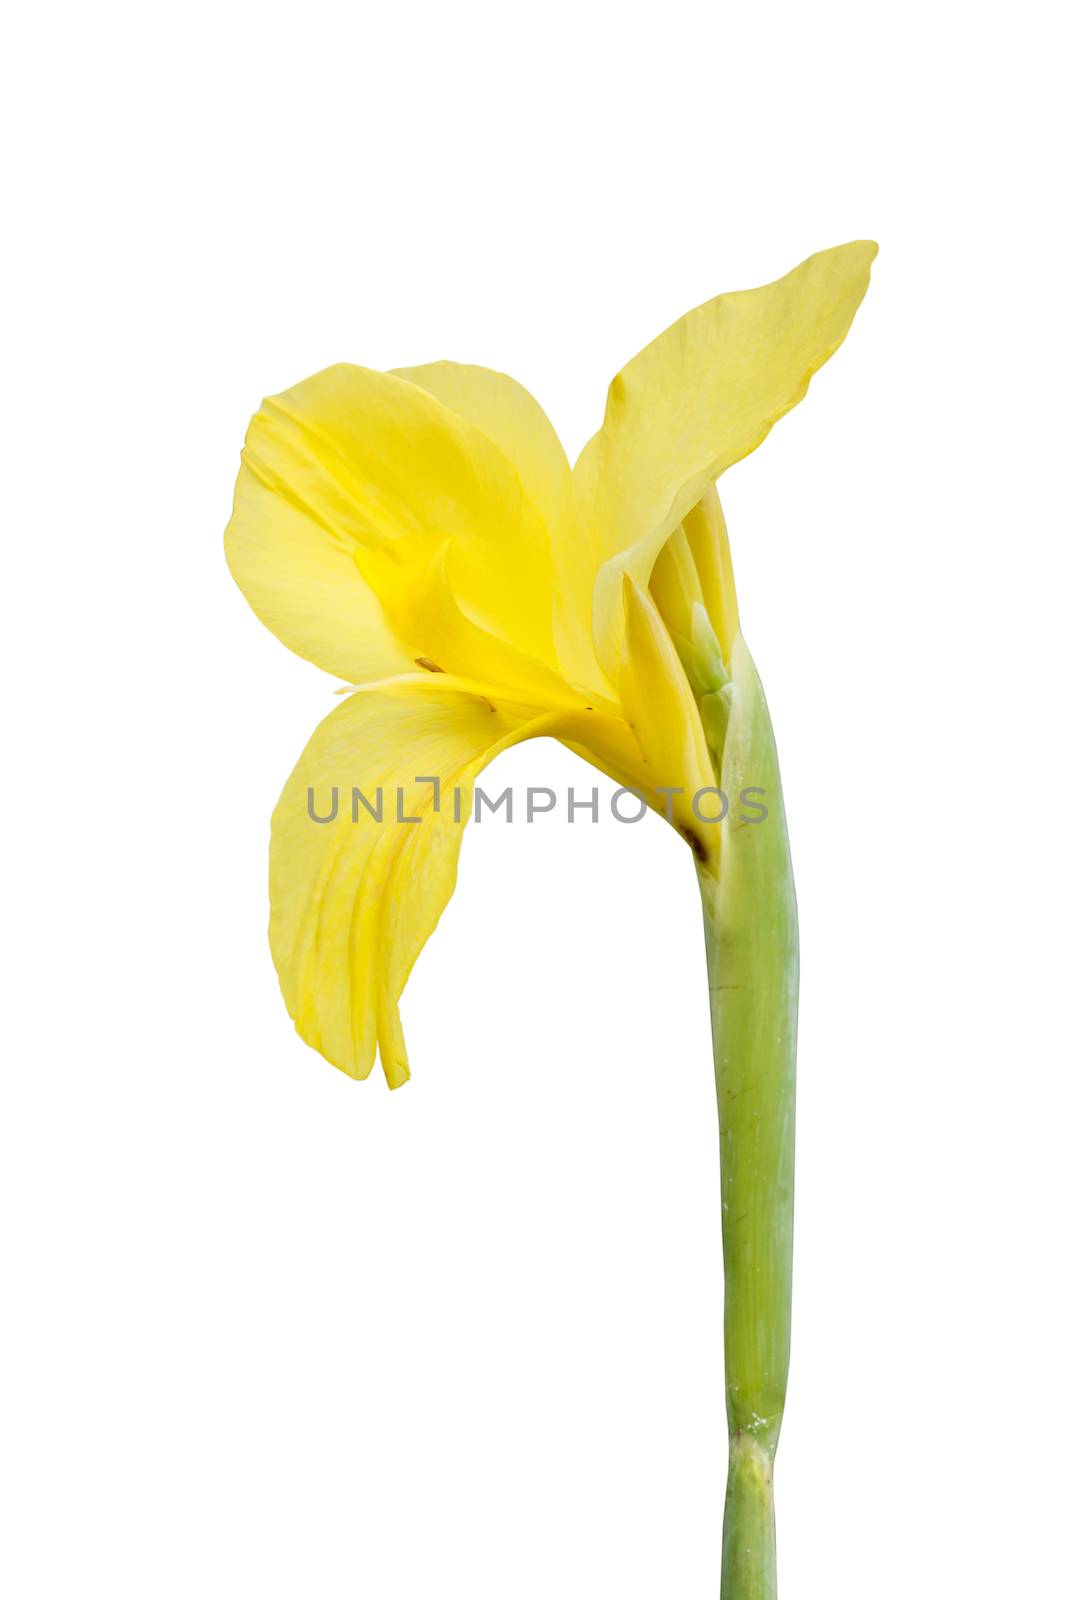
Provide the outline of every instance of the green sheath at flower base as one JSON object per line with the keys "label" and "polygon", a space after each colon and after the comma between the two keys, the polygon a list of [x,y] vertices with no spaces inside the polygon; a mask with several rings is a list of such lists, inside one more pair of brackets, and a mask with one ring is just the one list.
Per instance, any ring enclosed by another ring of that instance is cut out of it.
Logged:
{"label": "green sheath at flower base", "polygon": [[722,1600],[774,1600],[776,1589],[773,1465],[783,1413],[789,1359],[791,1306],[798,946],[795,898],[775,744],[762,686],[742,638],[738,638],[731,661],[734,689],[723,758],[722,786],[731,797],[757,789],[765,792],[750,799],[768,809],[763,821],[750,820],[754,808],[733,804],[726,821],[716,879],[701,874],[718,1100],[725,1296],[724,1325],[727,1409],[730,1443],[722,1561]]}

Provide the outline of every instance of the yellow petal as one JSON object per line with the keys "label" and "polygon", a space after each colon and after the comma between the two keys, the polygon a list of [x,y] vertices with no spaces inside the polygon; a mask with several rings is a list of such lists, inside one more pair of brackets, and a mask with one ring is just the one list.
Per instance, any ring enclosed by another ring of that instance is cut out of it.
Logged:
{"label": "yellow petal", "polygon": [[518,650],[515,645],[473,622],[461,608],[456,598],[455,553],[451,540],[436,552],[427,566],[397,593],[390,609],[405,633],[422,641],[430,661],[439,670],[456,671],[455,663],[461,664],[460,676],[468,671],[528,703],[546,707],[554,705],[580,706],[590,698],[586,691],[570,687],[556,670],[537,656]]}
{"label": "yellow petal", "polygon": [[443,546],[450,545],[449,572],[457,604],[474,625],[467,659],[439,663],[451,670],[476,672],[477,628],[508,641],[516,650],[556,666],[552,635],[552,583],[546,529],[512,465],[488,436],[421,388],[395,376],[352,366],[335,366],[265,402],[249,429],[227,546],[232,570],[255,610],[290,646],[350,680],[381,676],[428,652],[426,640],[411,636],[405,599]]}
{"label": "yellow petal", "polygon": [[574,470],[579,505],[601,548],[605,564],[597,578],[594,602],[594,635],[600,659],[611,677],[618,667],[623,628],[622,573],[629,572],[639,587],[646,587],[660,549],[723,471],[759,446],[775,422],[802,399],[812,376],[842,343],[865,292],[877,246],[859,241],[814,255],[776,283],[757,289],[719,296],[686,315],[644,349],[619,374],[610,386],[603,427],[585,448]]}
{"label": "yellow petal", "polygon": [[[273,817],[271,849],[271,947],[286,1003],[301,1036],[335,1065],[358,1079],[370,1073],[380,1041],[389,1053],[385,1063],[391,1084],[407,1078],[395,1013],[404,978],[452,893],[463,826],[454,822],[452,788],[464,788],[498,744],[516,731],[517,721],[477,697],[441,689],[429,683],[358,691],[344,701],[317,728],[285,787]],[[382,816],[379,822],[358,799],[353,822],[353,788]],[[418,816],[416,823],[398,820],[398,789],[402,790],[400,816]],[[434,811],[435,788],[421,779],[437,779],[438,811]],[[309,789],[316,816],[333,820],[315,821],[309,813]]]}
{"label": "yellow petal", "polygon": [[[649,593],[676,644],[684,640],[699,652],[721,660],[728,665],[738,630],[737,605],[729,544],[717,490],[713,484],[699,503],[665,541],[655,563],[649,583]],[[705,676],[703,669],[698,667],[698,675]]]}
{"label": "yellow petal", "polygon": [[240,468],[225,544],[229,568],[255,614],[290,649],[327,671],[354,682],[411,669],[416,651],[403,643],[392,628],[375,593],[360,573],[350,549],[339,539],[332,537],[312,509],[285,490],[279,478],[246,459]]}
{"label": "yellow petal", "polygon": [[409,1076],[397,1001],[454,887],[463,829],[471,813],[473,783],[488,761],[517,740],[551,733],[565,739],[627,782],[640,782],[642,760],[629,729],[620,719],[576,710],[544,713],[474,691],[480,688],[442,674],[357,688],[316,730],[283,791],[273,817],[271,849],[271,947],[287,1007],[302,1038],[339,1068],[359,1079],[369,1075],[378,1051],[392,1087]]}
{"label": "yellow petal", "polygon": [[592,644],[592,593],[599,558],[588,533],[579,519],[571,466],[551,422],[532,395],[519,382],[499,372],[479,366],[444,361],[396,370],[396,375],[418,385],[485,433],[515,466],[525,492],[542,517],[547,532],[553,571],[552,600],[553,636],[561,671],[570,683],[584,685],[596,695],[610,692]]}
{"label": "yellow petal", "polygon": [[719,823],[708,820],[717,816],[722,804],[718,797],[701,793],[716,786],[716,774],[711,762],[696,701],[664,623],[649,596],[625,576],[622,581],[625,611],[625,627],[619,679],[621,707],[652,775],[651,785],[661,790],[676,790],[669,802],[669,818],[692,845],[700,860],[712,864],[719,848]]}
{"label": "yellow petal", "polygon": [[698,576],[702,598],[724,659],[729,664],[739,629],[738,610],[729,542],[717,488],[713,483],[703,498],[686,517],[682,527]]}
{"label": "yellow petal", "polygon": [[502,373],[481,366],[441,361],[418,366],[394,369],[394,375],[418,386],[486,434],[516,469],[525,492],[538,509],[548,529],[569,519],[573,489],[571,468],[555,430],[537,401],[521,384]]}
{"label": "yellow petal", "polygon": [[683,524],[669,536],[660,553],[650,578],[649,591],[662,619],[672,633],[687,635],[694,605],[705,603],[699,571]]}

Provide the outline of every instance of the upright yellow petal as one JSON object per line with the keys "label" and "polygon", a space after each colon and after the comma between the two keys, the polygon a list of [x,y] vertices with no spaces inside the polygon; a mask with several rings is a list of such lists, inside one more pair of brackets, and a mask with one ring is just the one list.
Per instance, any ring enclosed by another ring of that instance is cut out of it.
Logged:
{"label": "upright yellow petal", "polygon": [[729,663],[739,630],[738,609],[729,542],[720,500],[716,486],[712,484],[702,499],[685,518],[682,529],[697,571],[703,600],[725,661]]}
{"label": "upright yellow petal", "polygon": [[812,376],[842,343],[864,294],[877,246],[862,240],[814,255],[780,280],[762,288],[719,296],[681,318],[626,365],[610,386],[603,427],[584,449],[574,471],[579,504],[600,545],[605,563],[597,579],[594,601],[594,632],[598,653],[610,677],[618,670],[623,628],[622,573],[627,572],[644,588],[663,544],[703,497],[712,482],[761,443],[775,422],[802,399]]}

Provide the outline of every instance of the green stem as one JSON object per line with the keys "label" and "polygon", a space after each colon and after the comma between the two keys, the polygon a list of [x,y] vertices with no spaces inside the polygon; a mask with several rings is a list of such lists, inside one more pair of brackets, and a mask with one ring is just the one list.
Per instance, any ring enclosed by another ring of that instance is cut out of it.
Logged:
{"label": "green stem", "polygon": [[[790,1345],[798,949],[795,898],[775,745],[762,687],[743,641],[738,639],[731,664],[734,688],[722,765],[722,787],[731,799],[715,876],[699,871],[704,910],[719,1120],[724,1278],[724,1336],[730,1453],[723,1541],[722,1600],[773,1600],[776,1595],[773,1466],[784,1406]],[[768,816],[758,823],[740,799],[742,790],[760,788]]]}
{"label": "green stem", "polygon": [[731,1437],[723,1533],[721,1595],[732,1600],[773,1600],[777,1593],[775,1527],[773,1493],[773,1464],[771,1455],[747,1433],[741,1432]]}

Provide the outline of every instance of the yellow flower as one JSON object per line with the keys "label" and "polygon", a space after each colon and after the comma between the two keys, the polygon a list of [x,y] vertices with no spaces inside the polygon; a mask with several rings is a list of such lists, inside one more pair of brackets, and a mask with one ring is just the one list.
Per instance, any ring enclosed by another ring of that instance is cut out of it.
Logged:
{"label": "yellow flower", "polygon": [[[721,827],[699,794],[717,785],[739,633],[729,550],[715,483],[724,471],[757,447],[843,340],[865,291],[876,245],[858,241],[815,255],[769,287],[717,297],[683,317],[626,365],[610,386],[603,425],[572,468],[549,421],[526,390],[502,373],[446,362],[385,373],[338,364],[264,403],[250,425],[225,542],[230,569],[257,616],[290,648],[355,687],[312,735],[273,813],[270,941],[285,1000],[301,1037],[349,1075],[365,1078],[379,1053],[391,1087],[410,1075],[397,1004],[412,967],[451,894],[474,781],[493,757],[519,740],[550,733],[674,820],[710,881],[715,877]],[[308,792],[326,815],[336,788],[339,816],[327,825],[309,816]],[[358,822],[350,819],[353,787],[373,806],[381,789],[380,824],[357,800]]]}

